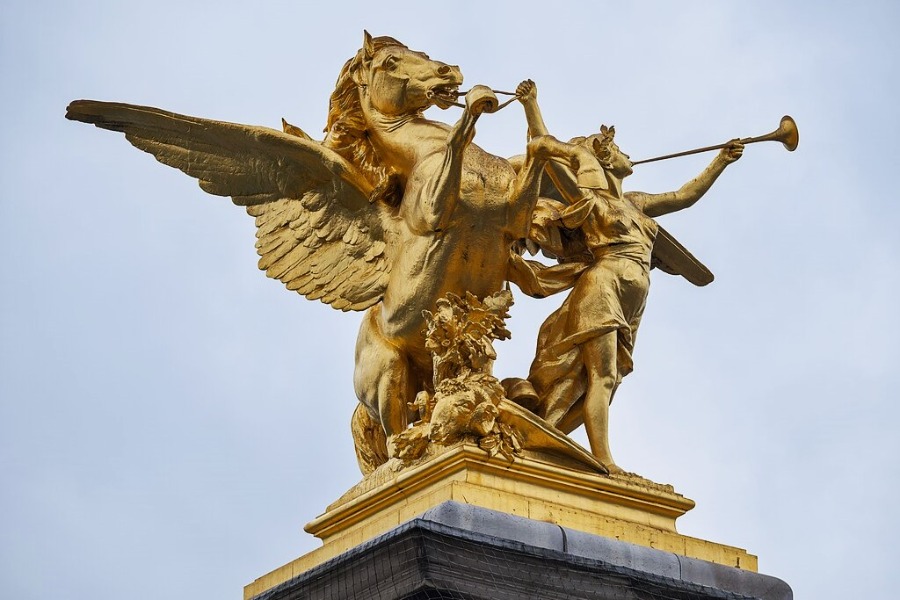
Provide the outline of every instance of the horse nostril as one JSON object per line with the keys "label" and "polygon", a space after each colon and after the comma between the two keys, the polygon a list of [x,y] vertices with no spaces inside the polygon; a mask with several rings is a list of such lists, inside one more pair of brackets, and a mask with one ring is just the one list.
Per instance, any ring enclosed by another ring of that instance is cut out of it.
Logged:
{"label": "horse nostril", "polygon": [[438,68],[438,71],[437,71],[439,75],[446,75],[450,72],[451,68],[447,65],[443,65]]}

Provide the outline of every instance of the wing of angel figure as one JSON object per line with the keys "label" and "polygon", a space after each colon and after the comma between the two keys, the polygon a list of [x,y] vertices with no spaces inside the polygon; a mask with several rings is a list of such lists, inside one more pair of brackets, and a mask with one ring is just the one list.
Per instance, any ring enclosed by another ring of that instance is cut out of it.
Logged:
{"label": "wing of angel figure", "polygon": [[680,275],[693,284],[699,286],[706,286],[714,280],[714,274],[667,231],[657,223],[658,230],[652,251],[651,268],[657,268],[671,275]]}
{"label": "wing of angel figure", "polygon": [[368,202],[373,185],[348,161],[286,123],[288,134],[272,129],[189,117],[149,107],[85,100],[70,103],[65,117],[124,133],[127,140],[139,149],[199,180],[200,188],[213,195],[230,196],[236,205],[243,206],[256,221],[259,267],[270,277],[282,281],[289,289],[342,310],[363,310],[381,300],[390,270],[390,220],[381,204]]}

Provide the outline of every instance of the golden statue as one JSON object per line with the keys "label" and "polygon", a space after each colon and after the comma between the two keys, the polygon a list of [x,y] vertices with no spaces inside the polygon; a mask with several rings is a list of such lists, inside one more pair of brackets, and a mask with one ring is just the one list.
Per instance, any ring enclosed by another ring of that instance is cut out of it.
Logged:
{"label": "golden statue", "polygon": [[[537,353],[528,378],[540,400],[536,412],[550,424],[567,433],[583,423],[594,455],[612,472],[618,471],[609,448],[608,410],[621,379],[633,370],[632,350],[647,298],[653,249],[659,225],[651,218],[687,208],[699,200],[728,165],[739,159],[744,149],[740,140],[731,141],[699,176],[675,192],[656,194],[622,191],[622,180],[633,172],[629,155],[622,153],[614,141],[615,129],[602,126],[599,133],[562,143],[549,136],[537,103],[537,87],[530,81],[520,84],[517,94],[525,110],[536,157],[562,160],[563,164],[556,163],[547,171],[566,204],[548,208],[554,214],[550,220],[537,223],[531,232],[532,240],[546,244],[552,237],[545,231],[548,226],[582,233],[574,253],[587,252],[591,265],[580,274],[564,304],[547,319],[540,330]],[[557,255],[574,252],[569,248],[556,249]]]}
{"label": "golden statue", "polygon": [[[472,142],[478,117],[501,108],[493,90],[475,85],[458,105],[461,69],[435,60],[390,38],[365,35],[363,46],[342,68],[330,100],[325,139],[320,142],[284,121],[283,131],[189,117],[149,107],[83,100],[70,103],[66,117],[123,133],[131,144],[193,177],[207,193],[229,197],[256,219],[259,268],[292,290],[342,310],[366,311],[356,346],[354,386],[359,402],[351,426],[361,469],[368,474],[389,461],[396,465],[422,458],[434,445],[449,444],[467,436],[491,454],[551,453],[599,472],[616,469],[606,441],[606,412],[616,385],[631,368],[630,350],[644,304],[650,263],[702,285],[713,279],[709,272],[650,218],[688,206],[701,196],[726,164],[740,157],[741,143],[731,143],[698,179],[672,194],[621,193],[621,182],[632,164],[614,145],[612,128],[567,145],[548,137],[537,107],[534,84],[523,82],[515,95],[525,107],[531,136],[524,158],[509,160],[487,153]],[[509,336],[503,321],[512,296],[504,289],[509,280],[536,297],[574,287],[564,306],[545,323],[529,379],[502,383],[493,378],[493,340]],[[462,117],[452,126],[425,119],[425,109],[462,106]],[[560,265],[546,266],[522,258],[516,250],[525,245],[561,259]],[[556,428],[567,432],[585,421],[594,455],[587,453]],[[557,190],[541,180],[546,169]],[[556,364],[566,363],[567,373],[557,373]],[[563,202],[541,198],[542,190]]]}

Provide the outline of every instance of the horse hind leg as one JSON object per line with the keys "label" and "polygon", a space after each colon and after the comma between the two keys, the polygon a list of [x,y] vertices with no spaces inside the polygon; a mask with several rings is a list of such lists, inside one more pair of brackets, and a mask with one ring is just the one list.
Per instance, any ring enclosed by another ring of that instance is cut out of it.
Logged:
{"label": "horse hind leg", "polygon": [[368,475],[388,460],[387,447],[387,440],[381,423],[375,418],[363,404],[358,404],[351,418],[351,431],[355,447],[358,465],[363,475]]}
{"label": "horse hind leg", "polygon": [[[361,405],[357,411],[368,411],[368,421],[362,414],[354,418],[353,430],[358,455],[392,458],[396,454],[392,439],[407,428],[409,417],[408,403],[413,400],[409,362],[406,354],[389,342],[381,332],[379,325],[379,305],[369,310],[364,317],[357,342],[354,378],[354,388]],[[382,435],[362,433],[373,429],[374,425],[381,425]]]}

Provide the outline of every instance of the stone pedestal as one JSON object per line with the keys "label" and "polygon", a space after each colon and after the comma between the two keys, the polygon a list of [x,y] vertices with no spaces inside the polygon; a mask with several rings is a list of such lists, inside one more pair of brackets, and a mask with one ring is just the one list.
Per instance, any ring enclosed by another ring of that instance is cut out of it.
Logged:
{"label": "stone pedestal", "polygon": [[729,567],[533,520],[455,502],[446,502],[399,526],[313,568],[296,574],[269,587],[260,579],[245,590],[245,597],[257,600],[288,600],[311,599],[421,600],[450,599],[461,600],[584,599],[610,600],[649,599],[686,600],[725,599],[792,600],[792,590],[783,581],[747,570]]}
{"label": "stone pedestal", "polygon": [[[643,585],[675,585],[665,594],[648,598],[733,598],[727,595],[697,595],[696,585],[711,587],[714,593],[737,593],[756,598],[790,598],[790,589],[783,582],[755,574],[758,559],[742,549],[684,536],[676,531],[675,520],[695,504],[669,487],[632,475],[603,476],[569,464],[563,466],[525,456],[511,462],[502,457],[490,457],[476,446],[462,444],[400,471],[391,462],[364,479],[305,527],[323,541],[323,546],[257,579],[245,588],[244,598],[436,598],[445,596],[414,596],[439,579],[460,592],[451,598],[638,598]],[[639,595],[590,595],[589,591],[605,589],[606,582],[614,589],[628,589]],[[535,587],[545,569],[557,582],[546,588]],[[738,592],[740,585],[756,591],[759,586],[778,591],[776,595]],[[536,593],[525,594],[517,582],[523,581]],[[543,561],[552,560],[554,567],[542,569]],[[585,592],[572,595],[583,582]]]}

